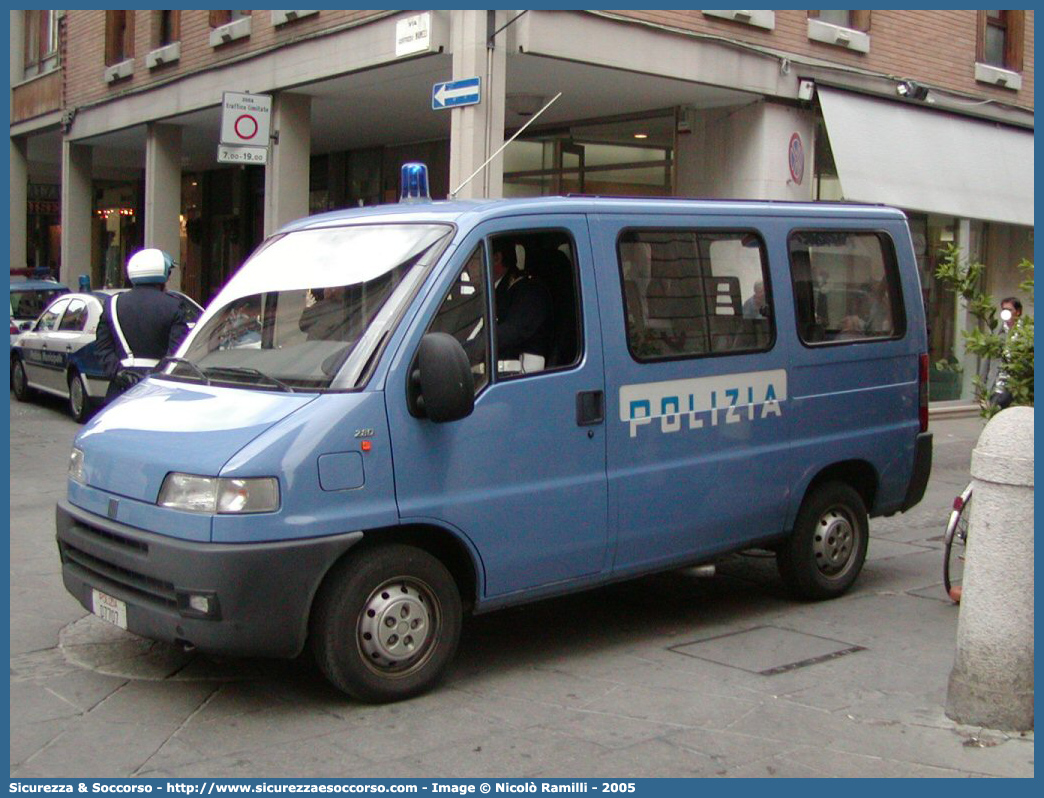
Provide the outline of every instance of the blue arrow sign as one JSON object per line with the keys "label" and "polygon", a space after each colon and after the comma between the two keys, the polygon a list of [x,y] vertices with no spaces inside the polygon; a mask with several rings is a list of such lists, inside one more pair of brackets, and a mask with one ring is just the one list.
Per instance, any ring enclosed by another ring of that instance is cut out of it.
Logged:
{"label": "blue arrow sign", "polygon": [[480,76],[454,81],[433,84],[432,95],[432,109],[437,110],[476,104],[481,101]]}

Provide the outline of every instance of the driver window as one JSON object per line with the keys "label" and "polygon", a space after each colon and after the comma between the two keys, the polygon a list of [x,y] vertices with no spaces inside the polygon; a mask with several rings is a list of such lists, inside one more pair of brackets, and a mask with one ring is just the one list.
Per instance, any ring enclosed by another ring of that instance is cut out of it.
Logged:
{"label": "driver window", "polygon": [[474,377],[476,395],[488,384],[487,354],[488,350],[487,297],[484,247],[480,244],[470,256],[447,294],[429,328],[429,332],[440,332],[450,334],[460,342],[468,356]]}

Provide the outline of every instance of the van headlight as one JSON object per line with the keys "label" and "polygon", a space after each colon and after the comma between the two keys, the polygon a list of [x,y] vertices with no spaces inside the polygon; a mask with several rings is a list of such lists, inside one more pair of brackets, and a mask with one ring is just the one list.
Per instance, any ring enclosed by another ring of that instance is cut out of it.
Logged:
{"label": "van headlight", "polygon": [[83,451],[73,447],[70,455],[68,471],[68,476],[75,481],[82,484],[86,484],[84,473],[84,456]]}
{"label": "van headlight", "polygon": [[222,514],[273,512],[279,509],[280,498],[277,478],[217,478],[170,472],[165,478],[158,497],[158,505],[188,512]]}

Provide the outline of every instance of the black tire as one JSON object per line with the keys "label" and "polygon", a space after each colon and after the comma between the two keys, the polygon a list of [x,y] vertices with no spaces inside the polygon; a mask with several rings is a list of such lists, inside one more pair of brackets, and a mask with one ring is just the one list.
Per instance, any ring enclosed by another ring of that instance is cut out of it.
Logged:
{"label": "black tire", "polygon": [[71,371],[68,376],[69,404],[70,413],[75,421],[82,423],[86,422],[92,414],[94,409],[94,404],[89,394],[85,378],[77,371]]}
{"label": "black tire", "polygon": [[418,548],[395,544],[352,551],[327,577],[315,601],[311,624],[311,644],[317,665],[330,682],[345,693],[365,702],[382,703],[410,698],[431,689],[441,680],[454,656],[460,637],[463,616],[459,591],[451,574],[437,558]]}
{"label": "black tire", "polygon": [[28,383],[23,361],[19,356],[12,359],[10,381],[12,391],[18,401],[25,402],[31,400],[33,392]]}
{"label": "black tire", "polygon": [[839,482],[828,482],[816,487],[805,497],[796,519],[792,536],[777,550],[777,566],[783,580],[790,592],[799,598],[817,600],[835,598],[845,593],[856,580],[864,562],[868,547],[869,531],[867,511],[861,495],[849,485]]}
{"label": "black tire", "polygon": [[952,511],[946,530],[944,538],[945,548],[943,573],[944,588],[947,595],[951,596],[951,588],[962,586],[965,555],[965,548],[967,544],[968,529],[972,492],[970,488],[961,495],[961,507]]}

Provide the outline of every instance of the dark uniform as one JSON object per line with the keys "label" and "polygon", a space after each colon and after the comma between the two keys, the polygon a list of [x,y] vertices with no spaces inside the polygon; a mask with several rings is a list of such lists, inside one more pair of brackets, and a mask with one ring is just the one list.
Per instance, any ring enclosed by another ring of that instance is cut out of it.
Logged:
{"label": "dark uniform", "polygon": [[534,276],[519,275],[517,271],[511,269],[501,281],[495,292],[498,359],[505,360],[518,359],[522,353],[536,354],[546,358],[549,354],[554,333],[552,297],[546,285]]}
{"label": "dark uniform", "polygon": [[[161,359],[175,352],[189,331],[180,303],[177,298],[165,292],[159,283],[134,286],[130,291],[120,294],[117,309],[119,324],[135,358]],[[120,367],[120,361],[127,356],[110,322],[113,296],[106,303],[97,328],[96,345],[97,353],[110,380],[115,376]]]}

